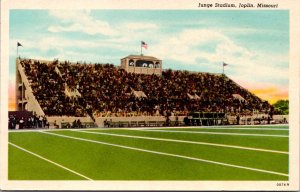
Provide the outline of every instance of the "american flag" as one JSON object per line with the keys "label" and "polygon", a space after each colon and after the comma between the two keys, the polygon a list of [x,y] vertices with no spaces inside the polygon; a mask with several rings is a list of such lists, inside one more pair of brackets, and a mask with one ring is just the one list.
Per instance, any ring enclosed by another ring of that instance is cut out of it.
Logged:
{"label": "american flag", "polygon": [[143,42],[145,41],[141,41],[141,47],[144,47],[146,50],[148,47],[147,43]]}
{"label": "american flag", "polygon": [[223,62],[223,66],[228,66],[228,64]]}

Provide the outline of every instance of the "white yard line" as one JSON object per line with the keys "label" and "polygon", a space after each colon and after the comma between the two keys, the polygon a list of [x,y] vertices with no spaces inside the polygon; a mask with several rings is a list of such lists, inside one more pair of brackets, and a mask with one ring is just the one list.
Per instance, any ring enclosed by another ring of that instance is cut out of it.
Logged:
{"label": "white yard line", "polygon": [[58,134],[50,132],[40,132],[40,133],[52,135],[60,137],[62,137],[77,140],[94,143],[111,146],[127,149],[138,151],[146,152],[148,153],[157,154],[161,155],[174,157],[191,160],[202,162],[204,162],[214,164],[230,167],[231,167],[248,170],[265,173],[277,175],[284,176],[288,177],[290,175],[283,173],[277,172],[260,169],[243,166],[236,165],[225,163],[214,161],[203,159],[197,158],[181,155],[174,154],[161,152],[150,150],[143,149],[134,147],[132,147],[121,145],[105,142],[98,141],[87,139],[76,137]]}
{"label": "white yard line", "polygon": [[61,165],[48,159],[37,154],[23,148],[17,145],[10,142],[9,143],[9,144],[19,149],[32,155],[37,157],[50,163],[55,165],[68,171],[72,173],[88,180],[91,180],[92,182],[92,179],[75,171],[63,166],[64,165]]}
{"label": "white yard line", "polygon": [[189,131],[185,131],[169,130],[158,130],[142,129],[137,129],[138,131],[142,131],[159,132],[172,132],[185,133],[202,134],[212,134],[223,135],[227,135],[244,136],[256,136],[273,137],[290,137],[287,135],[281,135],[259,134],[252,134],[236,133],[220,132],[211,132]]}
{"label": "white yard line", "polygon": [[[215,127],[190,127],[192,128],[188,127],[183,128],[181,127],[175,127],[169,128],[165,127],[167,128],[152,128],[152,130],[156,130],[169,129],[192,129],[199,130],[203,129],[214,130],[264,130],[266,131],[270,130],[274,130],[289,131],[289,129],[281,128],[243,128],[237,127],[239,128],[234,128],[228,127],[230,128],[221,127],[223,128]],[[149,129],[144,129],[145,130],[151,130],[151,128],[147,128]]]}
{"label": "white yard line", "polygon": [[[265,124],[263,125],[226,125],[208,126],[179,126],[161,127],[139,127],[127,128],[130,129],[182,129],[186,128],[191,129],[196,128],[194,129],[201,128],[205,128],[209,129],[212,128],[212,129],[217,128],[221,128],[228,129],[226,128],[232,129],[247,128],[252,127],[256,129],[258,126],[260,130],[261,129],[268,130],[273,128],[268,128],[269,127],[274,127],[273,129],[285,130],[289,130],[288,126],[290,125],[286,124],[275,124],[269,125]],[[286,126],[288,128],[275,128],[275,127],[280,127],[282,126]],[[125,129],[123,128],[113,128],[116,129]]]}
{"label": "white yard line", "polygon": [[282,151],[273,150],[257,148],[247,147],[238,146],[234,145],[230,145],[213,143],[202,142],[192,141],[183,140],[171,139],[162,138],[152,137],[136,136],[132,135],[116,134],[115,134],[100,132],[85,131],[79,130],[72,130],[72,131],[85,133],[94,134],[105,135],[121,137],[133,138],[140,139],[152,140],[163,141],[171,142],[184,143],[192,144],[205,145],[221,147],[229,148],[233,148],[245,150],[249,150],[266,152],[284,154],[289,154],[288,152]]}

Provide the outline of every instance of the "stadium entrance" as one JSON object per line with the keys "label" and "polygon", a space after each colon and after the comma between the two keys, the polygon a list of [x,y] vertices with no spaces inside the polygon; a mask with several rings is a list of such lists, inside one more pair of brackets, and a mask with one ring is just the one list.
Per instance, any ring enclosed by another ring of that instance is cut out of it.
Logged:
{"label": "stadium entrance", "polygon": [[152,74],[161,75],[162,73],[162,60],[159,59],[151,56],[137,55],[130,55],[126,57],[121,59],[121,68],[128,72],[142,74]]}

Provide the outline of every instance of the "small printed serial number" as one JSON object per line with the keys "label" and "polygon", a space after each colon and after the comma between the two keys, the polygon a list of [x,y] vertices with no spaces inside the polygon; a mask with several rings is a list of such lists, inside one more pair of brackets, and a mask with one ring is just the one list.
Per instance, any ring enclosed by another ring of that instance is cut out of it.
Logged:
{"label": "small printed serial number", "polygon": [[289,186],[289,183],[277,183],[276,186],[280,186],[284,187]]}

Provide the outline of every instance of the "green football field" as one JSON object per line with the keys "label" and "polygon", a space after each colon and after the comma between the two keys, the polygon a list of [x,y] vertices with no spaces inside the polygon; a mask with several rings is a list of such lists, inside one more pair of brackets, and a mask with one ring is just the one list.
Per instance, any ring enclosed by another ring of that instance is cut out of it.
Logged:
{"label": "green football field", "polygon": [[98,128],[90,129],[50,130],[9,131],[9,157],[8,176],[9,180],[204,180],[261,180],[265,181],[274,180],[289,180],[289,150],[288,146],[289,140],[289,126],[228,126],[226,127],[146,128],[138,129],[102,129]]}

